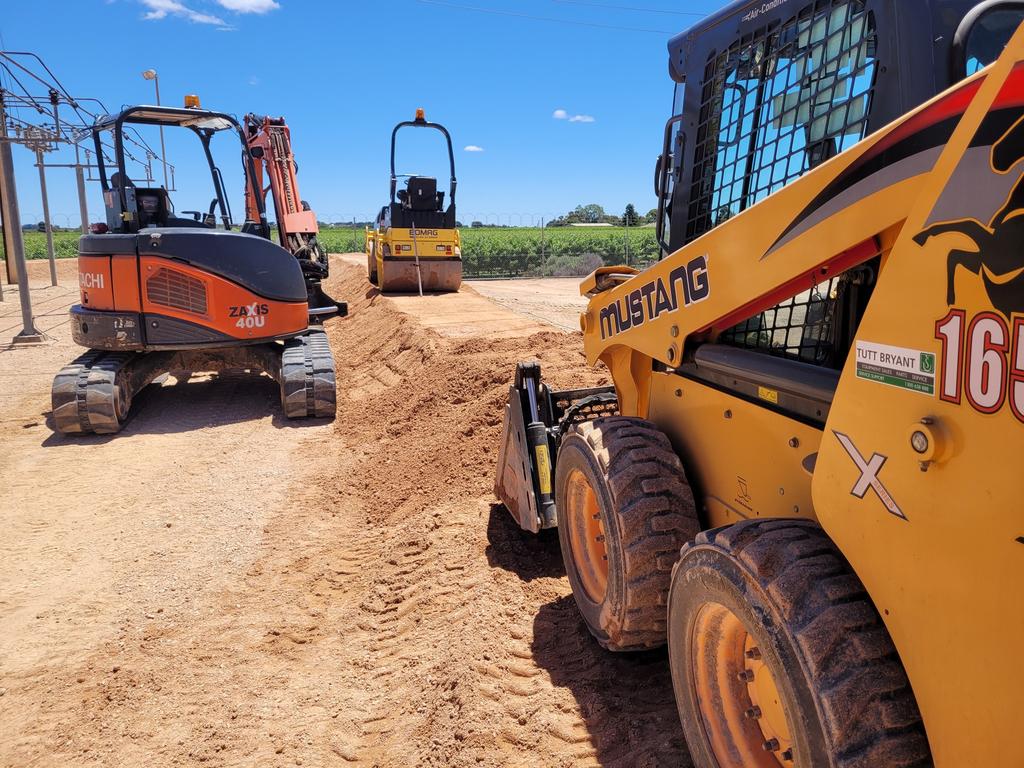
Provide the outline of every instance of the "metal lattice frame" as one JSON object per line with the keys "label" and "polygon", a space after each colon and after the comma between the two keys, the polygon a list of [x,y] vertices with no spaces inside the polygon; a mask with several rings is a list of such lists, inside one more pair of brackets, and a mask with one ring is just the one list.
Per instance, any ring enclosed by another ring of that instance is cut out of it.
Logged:
{"label": "metal lattice frame", "polygon": [[696,140],[687,236],[690,240],[736,214],[863,138],[874,84],[877,36],[873,16],[865,9],[863,0],[817,0],[785,24],[745,37],[707,63]]}
{"label": "metal lattice frame", "polygon": [[[865,9],[864,0],[815,0],[786,23],[755,31],[708,61],[704,77],[687,226],[688,242],[747,208],[862,139],[866,133],[877,60],[877,34],[873,15]],[[830,364],[831,320],[840,285],[835,278],[800,294],[721,335],[720,341],[820,364]]]}
{"label": "metal lattice frame", "polygon": [[719,342],[827,367],[835,367],[843,362],[837,358],[836,331],[836,314],[845,284],[845,278],[841,276],[824,281],[810,290],[802,292],[778,305],[755,316],[722,333],[718,338]]}

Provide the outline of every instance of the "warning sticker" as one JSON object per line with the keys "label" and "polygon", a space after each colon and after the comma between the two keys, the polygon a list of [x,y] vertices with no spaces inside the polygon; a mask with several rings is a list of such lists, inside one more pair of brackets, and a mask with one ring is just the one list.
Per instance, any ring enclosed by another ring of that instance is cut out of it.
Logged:
{"label": "warning sticker", "polygon": [[858,341],[856,347],[856,374],[859,378],[929,395],[935,395],[936,357],[934,353],[862,341]]}

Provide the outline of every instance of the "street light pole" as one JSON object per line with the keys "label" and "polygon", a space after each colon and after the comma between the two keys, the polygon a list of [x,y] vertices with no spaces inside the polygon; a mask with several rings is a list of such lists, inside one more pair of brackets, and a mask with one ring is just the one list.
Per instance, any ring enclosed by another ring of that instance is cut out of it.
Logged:
{"label": "street light pole", "polygon": [[[161,147],[161,157],[163,168],[164,188],[169,191],[170,187],[168,183],[168,174],[164,136],[164,128],[161,124],[159,128]],[[143,77],[148,80],[153,80],[155,85],[156,105],[161,106],[160,97],[158,73],[153,69],[148,69],[142,73]]]}

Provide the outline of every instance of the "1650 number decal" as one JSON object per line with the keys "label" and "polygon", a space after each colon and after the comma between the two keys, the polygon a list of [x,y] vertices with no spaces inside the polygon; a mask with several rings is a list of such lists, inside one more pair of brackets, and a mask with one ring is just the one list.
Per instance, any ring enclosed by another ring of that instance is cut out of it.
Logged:
{"label": "1650 number decal", "polygon": [[1001,410],[1007,403],[1018,420],[1024,422],[1024,317],[1015,317],[1009,325],[1003,315],[993,312],[980,312],[968,322],[966,310],[952,308],[947,315],[936,323],[935,334],[942,347],[942,371],[940,387],[940,399],[960,405],[964,396],[973,408],[982,413],[992,414]]}

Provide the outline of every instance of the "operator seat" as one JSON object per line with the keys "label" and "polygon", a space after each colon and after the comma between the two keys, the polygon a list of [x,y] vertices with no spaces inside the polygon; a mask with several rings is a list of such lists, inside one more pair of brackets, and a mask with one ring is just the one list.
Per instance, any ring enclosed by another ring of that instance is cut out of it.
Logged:
{"label": "operator seat", "polygon": [[151,226],[163,227],[196,228],[211,229],[210,225],[204,222],[190,218],[181,218],[174,215],[167,191],[162,187],[156,188],[138,188],[135,193],[139,218],[139,224],[140,228]]}
{"label": "operator seat", "polygon": [[399,191],[398,197],[406,210],[435,212],[443,210],[444,192],[438,192],[436,178],[431,177],[409,176],[407,183],[407,189]]}

